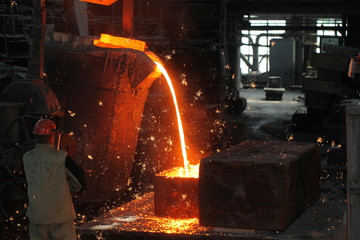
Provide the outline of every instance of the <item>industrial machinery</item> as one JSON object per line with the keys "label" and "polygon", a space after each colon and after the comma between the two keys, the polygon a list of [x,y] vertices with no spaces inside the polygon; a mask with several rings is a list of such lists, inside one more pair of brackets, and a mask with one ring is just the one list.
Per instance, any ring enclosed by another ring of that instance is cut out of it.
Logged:
{"label": "industrial machinery", "polygon": [[269,76],[269,79],[266,87],[264,87],[265,95],[267,100],[282,100],[283,93],[285,92],[285,88],[282,87],[282,78],[279,76]]}
{"label": "industrial machinery", "polygon": [[[103,30],[91,23],[80,25],[78,0],[71,8],[64,0],[64,5],[57,6],[58,2],[47,2],[47,9],[56,10],[47,12],[47,31],[45,31],[45,1],[35,1],[33,6],[15,5],[4,5],[5,14],[1,16],[5,23],[6,31],[13,32],[21,31],[25,34],[21,49],[26,55],[14,74],[9,75],[8,81],[0,88],[0,131],[0,221],[4,228],[26,231],[26,183],[22,170],[22,155],[34,147],[31,130],[38,119],[43,117],[52,118],[60,129],[67,133],[62,139],[61,148],[65,149],[85,171],[85,189],[74,198],[76,211],[89,217],[96,214],[99,209],[115,203],[127,201],[144,184],[140,182],[145,174],[150,178],[152,173],[178,164],[177,142],[173,128],[172,109],[169,105],[168,90],[164,90],[161,80],[154,84],[155,80],[160,78],[160,74],[154,71],[155,65],[144,52],[132,49],[120,49],[100,48],[93,45],[94,37],[84,34],[84,29],[90,28],[90,33],[97,35]],[[207,61],[212,64],[211,75],[207,72],[191,76],[192,80],[208,79],[212,82],[211,86],[198,82],[192,85],[191,95],[206,86],[206,97],[210,97],[210,101],[204,100],[203,96],[197,96],[200,100],[190,111],[196,112],[203,103],[208,108],[189,125],[199,120],[205,123],[203,127],[214,125],[213,120],[226,113],[240,114],[245,108],[246,100],[240,97],[228,68],[228,54],[221,48],[213,49],[214,43],[210,41],[208,51],[198,51],[200,47],[189,44],[192,52],[198,52],[198,61]],[[190,61],[190,56],[179,50],[176,54],[168,46],[169,39],[150,39],[146,42],[166,58],[168,54],[187,56],[179,61],[173,61],[173,69],[183,66],[185,61]],[[203,146],[203,155],[225,146],[217,146],[223,137],[230,137],[231,127],[224,131],[219,123],[206,141],[199,141]],[[134,30],[131,23],[123,26],[125,36],[131,36]],[[62,22],[57,14],[63,9],[67,20]],[[145,30],[150,31],[149,24],[153,21],[144,19]],[[204,4],[209,10],[217,9],[217,4]],[[14,14],[14,25],[7,25],[8,18]],[[9,42],[5,41],[4,50],[9,57]],[[186,69],[188,76],[196,73],[196,68]],[[127,14],[133,10],[131,6],[123,17],[132,19],[132,15]],[[89,4],[89,13],[97,7]],[[29,12],[19,11],[29,8]],[[63,29],[71,29],[72,34]],[[16,66],[20,62],[11,62]],[[23,24],[24,19],[30,24]],[[29,64],[27,57],[30,52]],[[31,39],[31,44],[25,39]],[[197,114],[188,114],[193,117]]]}

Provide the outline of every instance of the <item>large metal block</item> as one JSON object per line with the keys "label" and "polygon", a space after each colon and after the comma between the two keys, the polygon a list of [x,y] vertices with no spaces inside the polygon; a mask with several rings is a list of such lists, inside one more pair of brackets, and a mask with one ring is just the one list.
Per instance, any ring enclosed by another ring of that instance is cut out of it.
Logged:
{"label": "large metal block", "polygon": [[346,67],[346,63],[348,58],[348,56],[341,55],[337,54],[319,53],[313,53],[311,57],[311,66],[320,69],[326,69],[334,71],[346,72],[347,71]]}
{"label": "large metal block", "polygon": [[308,207],[316,202],[319,197],[320,153],[316,143],[282,142],[252,141],[248,140],[224,152],[210,156],[201,160],[199,182],[199,220],[201,225],[219,227],[279,231],[284,230]]}
{"label": "large metal block", "polygon": [[345,73],[340,71],[333,70],[327,69],[323,69],[321,68],[317,70],[318,75],[318,79],[320,80],[336,82],[341,82],[341,81],[344,77]]}
{"label": "large metal block", "polygon": [[154,202],[155,214],[162,217],[183,218],[197,218],[199,212],[198,208],[199,204],[198,193],[198,178],[170,177],[156,175],[154,183]]}

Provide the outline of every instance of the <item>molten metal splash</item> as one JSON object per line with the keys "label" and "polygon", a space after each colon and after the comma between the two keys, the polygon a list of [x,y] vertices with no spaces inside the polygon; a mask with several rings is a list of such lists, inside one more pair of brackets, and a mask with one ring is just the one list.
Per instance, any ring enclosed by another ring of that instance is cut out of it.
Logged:
{"label": "molten metal splash", "polygon": [[160,70],[164,76],[166,80],[173,98],[173,102],[175,107],[178,125],[178,128],[180,140],[183,159],[184,165],[184,177],[189,177],[189,171],[187,155],[184,132],[180,113],[177,101],[175,90],[172,83],[171,79],[166,70],[161,63],[160,59],[157,55],[150,51],[146,51],[146,44],[145,42],[133,39],[112,36],[107,34],[101,34],[100,40],[95,38],[93,44],[98,47],[115,48],[128,48],[137,50],[142,51],[156,64],[158,70]]}
{"label": "molten metal splash", "polygon": [[177,167],[167,170],[164,171],[158,174],[158,176],[163,176],[171,178],[177,177],[182,178],[199,178],[199,164],[195,165],[190,165],[189,163],[188,168],[188,172],[182,167]]}

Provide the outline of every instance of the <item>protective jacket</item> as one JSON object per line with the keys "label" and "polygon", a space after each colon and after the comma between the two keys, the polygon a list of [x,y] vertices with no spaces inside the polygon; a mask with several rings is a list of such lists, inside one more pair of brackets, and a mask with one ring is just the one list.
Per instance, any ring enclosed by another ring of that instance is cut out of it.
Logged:
{"label": "protective jacket", "polygon": [[27,215],[31,223],[41,223],[45,224],[58,223],[62,223],[74,220],[76,218],[70,191],[70,185],[77,191],[82,187],[76,179],[65,167],[65,161],[67,154],[65,151],[54,149],[53,144],[37,144],[36,148],[24,154],[23,159],[24,169],[28,185],[28,193],[29,203],[26,215]]}

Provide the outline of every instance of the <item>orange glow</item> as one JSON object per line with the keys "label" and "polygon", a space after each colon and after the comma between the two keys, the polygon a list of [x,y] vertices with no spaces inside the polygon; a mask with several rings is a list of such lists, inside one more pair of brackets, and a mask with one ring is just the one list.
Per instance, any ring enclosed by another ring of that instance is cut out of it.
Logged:
{"label": "orange glow", "polygon": [[156,62],[154,61],[157,66],[163,74],[166,79],[172,95],[177,117],[178,124],[178,128],[181,145],[181,148],[183,157],[185,173],[185,175],[187,178],[189,174],[188,163],[187,154],[186,150],[185,137],[181,119],[180,113],[178,105],[175,91],[170,78],[165,68],[158,62]]}
{"label": "orange glow", "polygon": [[[189,234],[193,236],[206,233],[212,230],[212,228],[199,225],[199,218],[184,218],[176,219],[165,217],[158,217],[154,215],[154,193],[150,192],[138,197],[135,199],[119,207],[112,209],[99,218],[84,224],[87,225],[82,229],[101,230],[111,230],[127,232],[137,232],[156,233],[179,234]],[[85,225],[79,227],[81,228]]]}
{"label": "orange glow", "polygon": [[92,3],[103,5],[108,6],[112,4],[118,0],[80,0],[80,1]]}
{"label": "orange glow", "polygon": [[199,178],[199,164],[195,165],[188,165],[188,173],[186,173],[186,170],[182,167],[177,167],[167,170],[164,171],[158,174],[158,176],[163,176],[171,178],[177,177],[182,178]]}
{"label": "orange glow", "polygon": [[175,90],[171,81],[171,79],[166,70],[161,63],[161,59],[157,55],[150,51],[145,50],[147,49],[145,42],[133,39],[112,36],[107,34],[101,34],[100,39],[95,39],[93,43],[95,46],[109,48],[128,48],[137,50],[142,51],[156,64],[158,70],[160,70],[164,76],[166,80],[173,98],[173,102],[175,107],[178,125],[179,136],[181,145],[181,149],[183,158],[185,174],[182,176],[189,177],[189,172],[187,155],[184,132],[180,113],[177,101]]}
{"label": "orange glow", "polygon": [[191,231],[195,228],[199,226],[199,222],[198,218],[175,219],[171,218],[161,218],[153,217],[149,219],[155,222],[155,221],[159,223],[158,228],[159,230],[160,228],[162,232],[170,234],[179,233],[177,234],[189,232],[192,233]]}
{"label": "orange glow", "polygon": [[142,41],[133,39],[120,37],[112,36],[108,34],[101,34],[100,39],[94,39],[93,44],[98,47],[107,48],[128,48],[137,50],[145,52],[146,48],[146,43]]}

